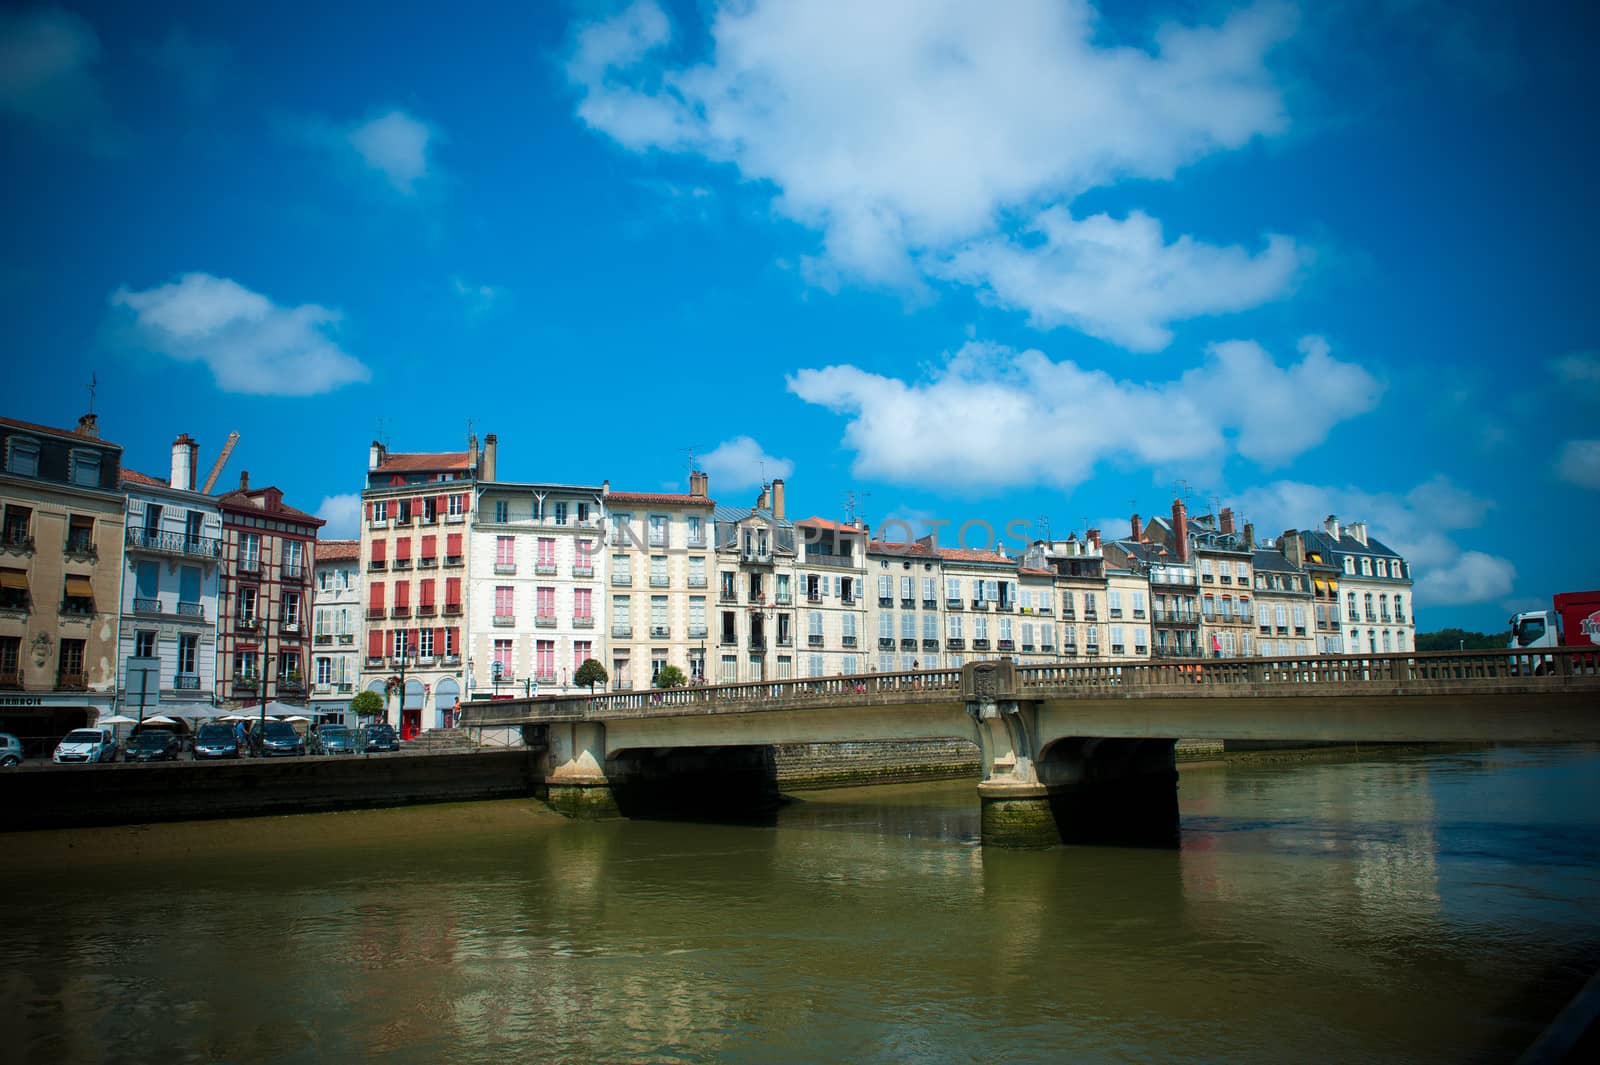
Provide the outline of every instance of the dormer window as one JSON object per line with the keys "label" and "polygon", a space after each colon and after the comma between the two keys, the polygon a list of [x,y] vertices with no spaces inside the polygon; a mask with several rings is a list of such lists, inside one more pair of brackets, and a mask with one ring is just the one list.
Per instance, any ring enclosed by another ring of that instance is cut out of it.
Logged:
{"label": "dormer window", "polygon": [[1353,558],[1346,556],[1343,561],[1344,572],[1348,575],[1355,575],[1355,563]]}
{"label": "dormer window", "polygon": [[27,437],[12,437],[9,442],[6,468],[9,473],[32,477],[38,477],[40,448],[37,441]]}
{"label": "dormer window", "polygon": [[1363,558],[1361,561],[1361,572],[1363,576],[1370,576],[1372,573],[1371,560],[1367,558]]}

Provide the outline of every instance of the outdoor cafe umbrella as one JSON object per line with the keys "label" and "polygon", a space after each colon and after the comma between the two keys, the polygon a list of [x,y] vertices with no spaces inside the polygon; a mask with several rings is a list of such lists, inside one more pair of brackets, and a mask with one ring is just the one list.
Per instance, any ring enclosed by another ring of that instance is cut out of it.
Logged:
{"label": "outdoor cafe umbrella", "polygon": [[137,719],[120,714],[115,714],[98,720],[100,725],[111,725],[134,724],[138,723]]}
{"label": "outdoor cafe umbrella", "polygon": [[178,724],[174,718],[163,715],[155,715],[144,717],[142,723],[147,725],[154,724]]}

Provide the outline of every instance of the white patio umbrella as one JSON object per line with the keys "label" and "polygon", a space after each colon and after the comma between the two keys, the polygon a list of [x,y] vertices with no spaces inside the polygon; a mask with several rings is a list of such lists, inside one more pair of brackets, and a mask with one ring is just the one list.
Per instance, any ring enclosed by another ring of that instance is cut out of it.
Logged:
{"label": "white patio umbrella", "polygon": [[177,722],[174,718],[163,715],[156,715],[143,718],[142,724],[176,724]]}
{"label": "white patio umbrella", "polygon": [[101,725],[111,725],[134,724],[138,723],[137,719],[120,714],[115,714],[108,717],[100,718],[98,723]]}
{"label": "white patio umbrella", "polygon": [[309,723],[311,719],[302,715],[291,715],[282,719],[287,722],[298,722]]}

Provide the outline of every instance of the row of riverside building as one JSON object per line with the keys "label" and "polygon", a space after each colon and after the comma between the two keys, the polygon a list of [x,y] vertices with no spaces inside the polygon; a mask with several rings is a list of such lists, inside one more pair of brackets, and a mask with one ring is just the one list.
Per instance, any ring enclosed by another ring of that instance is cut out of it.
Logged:
{"label": "row of riverside building", "polygon": [[275,700],[318,720],[349,722],[349,700],[362,689],[379,693],[403,736],[450,725],[468,700],[577,691],[577,667],[592,658],[606,669],[610,690],[646,687],[669,664],[700,684],[958,667],[969,660],[1004,657],[1027,663],[1405,652],[1415,648],[1410,566],[1357,523],[1291,531],[1262,542],[1227,509],[1190,517],[1182,500],[1146,522],[1134,514],[1123,539],[1086,535],[983,549],[875,539],[863,520],[790,519],[784,480],[765,485],[750,506],[716,503],[705,472],[691,471],[687,494],[498,479],[496,436],[456,453],[391,453],[379,442],[369,448],[358,540],[318,539],[324,521],[286,504],[280,488],[239,486],[215,495],[196,489],[198,446],[185,435],[174,440],[168,477],[154,478],[122,468],[120,447],[100,439],[92,414],[69,431],[2,419],[0,583],[0,728],[41,742],[114,713],[202,718]]}

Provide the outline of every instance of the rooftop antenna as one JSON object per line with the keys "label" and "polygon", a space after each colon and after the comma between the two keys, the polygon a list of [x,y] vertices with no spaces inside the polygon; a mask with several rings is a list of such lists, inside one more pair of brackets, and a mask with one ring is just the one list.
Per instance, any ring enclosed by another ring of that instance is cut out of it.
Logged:
{"label": "rooftop antenna", "polygon": [[690,473],[698,472],[697,458],[695,449],[692,447],[681,449],[686,453],[687,457],[688,468]]}
{"label": "rooftop antenna", "polygon": [[89,393],[89,404],[88,413],[92,415],[94,412],[94,404],[96,396],[97,386],[97,375],[92,372],[91,377],[91,381],[86,387]]}
{"label": "rooftop antenna", "polygon": [[384,433],[384,426],[387,419],[380,416],[377,420],[377,437],[380,444],[387,450],[388,443]]}
{"label": "rooftop antenna", "polygon": [[845,491],[845,512],[847,524],[853,524],[857,517],[858,509],[858,501],[870,496],[871,492],[857,492],[853,490]]}
{"label": "rooftop antenna", "polygon": [[1041,529],[1041,537],[1045,543],[1051,542],[1050,527],[1050,521],[1048,515],[1040,514],[1037,519]]}

